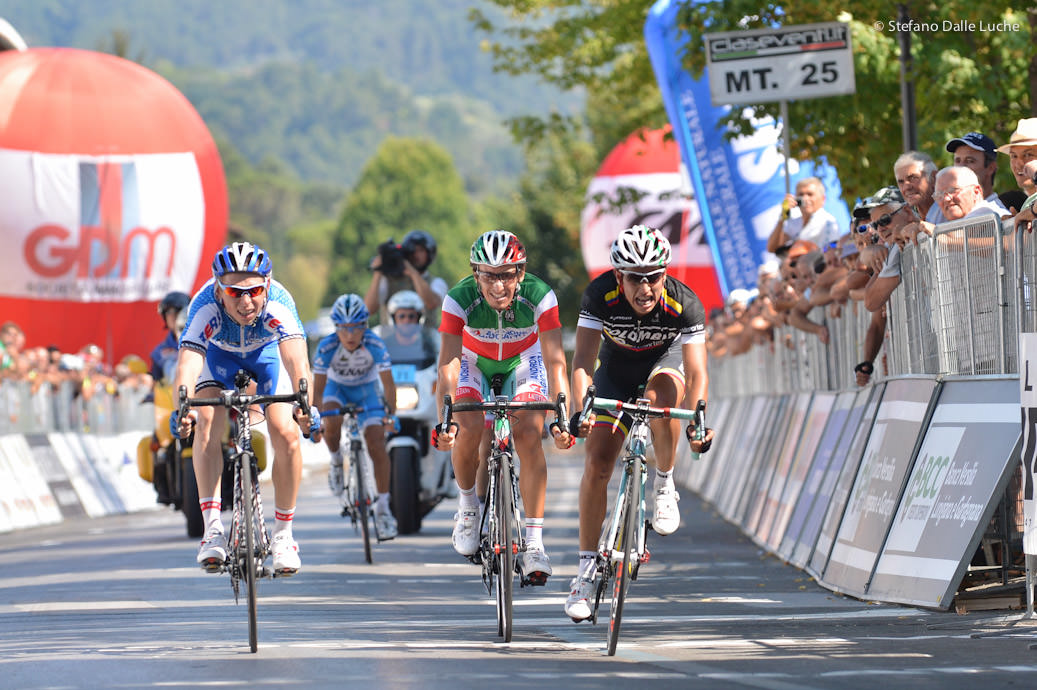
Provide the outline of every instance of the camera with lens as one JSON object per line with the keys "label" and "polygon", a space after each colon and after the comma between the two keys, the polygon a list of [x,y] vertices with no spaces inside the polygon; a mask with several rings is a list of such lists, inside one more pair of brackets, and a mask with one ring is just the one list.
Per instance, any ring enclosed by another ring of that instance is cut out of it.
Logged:
{"label": "camera with lens", "polygon": [[804,201],[802,196],[795,196],[794,199],[797,206],[798,207],[802,207]]}
{"label": "camera with lens", "polygon": [[827,266],[827,262],[824,256],[822,255],[815,260],[812,267],[815,274],[820,274],[824,272]]}
{"label": "camera with lens", "polygon": [[404,275],[406,258],[400,246],[396,244],[392,238],[378,246],[378,251],[381,261],[379,269],[384,275],[391,277],[398,277]]}

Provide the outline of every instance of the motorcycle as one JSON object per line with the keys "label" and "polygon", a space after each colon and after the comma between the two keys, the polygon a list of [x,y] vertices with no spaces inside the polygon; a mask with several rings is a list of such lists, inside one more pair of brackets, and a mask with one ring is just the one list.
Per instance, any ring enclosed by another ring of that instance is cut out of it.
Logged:
{"label": "motorcycle", "polygon": [[[185,514],[187,537],[198,538],[203,536],[205,526],[199,503],[199,494],[193,467],[192,437],[185,439],[174,439],[169,428],[169,417],[174,406],[172,387],[165,384],[157,384],[153,392],[154,416],[155,420],[154,431],[140,440],[137,447],[137,458],[138,475],[144,480],[152,483],[156,492],[156,502],[170,506]],[[221,484],[221,495],[222,505],[229,509],[233,499],[233,465],[229,460],[230,447],[228,438],[223,444],[224,462]],[[265,436],[253,429],[252,436],[253,448],[259,461],[260,472],[266,467]]]}
{"label": "motorcycle", "polygon": [[449,452],[440,451],[431,445],[431,431],[438,420],[435,398],[437,367],[433,365],[420,369],[416,364],[393,364],[392,371],[396,392],[396,413],[400,423],[400,430],[389,437],[386,444],[391,466],[390,493],[390,505],[397,521],[399,534],[410,534],[420,531],[422,519],[445,498],[457,496]]}

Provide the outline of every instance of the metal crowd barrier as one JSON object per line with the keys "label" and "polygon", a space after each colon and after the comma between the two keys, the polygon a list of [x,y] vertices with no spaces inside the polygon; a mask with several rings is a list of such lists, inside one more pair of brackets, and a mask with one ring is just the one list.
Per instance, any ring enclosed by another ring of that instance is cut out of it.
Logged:
{"label": "metal crowd barrier", "polygon": [[0,382],[0,434],[19,433],[36,433],[58,431],[110,434],[151,429],[154,424],[152,407],[143,403],[150,393],[150,388],[120,384],[111,393],[103,383],[97,385],[89,397],[83,395],[80,384],[66,381],[54,386],[48,383],[41,384],[35,391],[29,381],[4,380]]}
{"label": "metal crowd barrier", "polygon": [[[901,282],[887,302],[887,325],[883,348],[875,361],[874,381],[909,374],[950,375],[1018,374],[1018,333],[1037,331],[1037,304],[1033,294],[1037,273],[1037,239],[1030,231],[1014,233],[1014,222],[990,215],[940,224],[931,239],[921,234],[918,246],[908,245],[901,254]],[[824,346],[816,336],[788,326],[775,329],[771,346],[757,346],[742,355],[710,359],[711,394],[719,397],[821,390],[844,390],[855,386],[854,366],[861,361],[870,315],[860,302],[849,299],[839,318],[830,318],[823,307],[815,308],[807,317],[829,327],[829,344]]]}

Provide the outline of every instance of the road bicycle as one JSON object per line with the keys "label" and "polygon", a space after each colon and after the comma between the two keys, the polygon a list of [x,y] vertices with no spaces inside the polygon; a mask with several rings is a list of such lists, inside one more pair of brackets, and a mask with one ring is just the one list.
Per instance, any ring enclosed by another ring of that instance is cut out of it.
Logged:
{"label": "road bicycle", "polygon": [[[482,579],[488,594],[495,595],[497,614],[497,634],[506,642],[511,642],[513,629],[513,594],[514,576],[518,570],[518,558],[525,550],[525,541],[519,505],[519,493],[510,415],[519,411],[555,411],[561,432],[568,432],[564,392],[558,395],[556,402],[512,401],[500,394],[502,381],[496,375],[490,382],[495,396],[493,401],[453,403],[449,394],[443,397],[442,429],[449,428],[452,423],[452,413],[472,411],[492,414],[492,427],[493,437],[487,462],[488,474],[488,487],[480,521],[481,538],[479,548],[468,560],[482,567]],[[546,585],[546,577],[533,579],[521,577],[520,586]]]}
{"label": "road bicycle", "polygon": [[373,523],[376,542],[390,541],[392,537],[382,537],[379,532],[377,522],[374,518],[373,507],[376,496],[373,466],[370,456],[364,449],[363,436],[359,424],[359,415],[366,409],[351,403],[344,406],[332,409],[322,413],[322,419],[337,416],[343,416],[343,440],[348,442],[348,455],[349,469],[343,494],[343,504],[341,516],[351,518],[355,533],[359,531],[362,537],[366,563],[373,563],[371,539],[371,527]]}
{"label": "road bicycle", "polygon": [[599,576],[590,621],[596,625],[599,606],[611,586],[610,618],[608,631],[607,654],[613,656],[617,648],[624,605],[631,581],[636,580],[639,566],[651,559],[646,541],[650,523],[646,518],[645,493],[647,478],[646,454],[650,436],[649,419],[670,418],[696,422],[695,432],[697,440],[701,440],[705,429],[705,402],[700,400],[696,410],[651,406],[649,399],[639,398],[633,403],[595,397],[593,386],[588,389],[582,409],[581,424],[593,409],[613,413],[618,425],[619,413],[626,413],[631,419],[621,459],[622,471],[614,502],[603,525],[597,548],[596,569]]}
{"label": "road bicycle", "polygon": [[257,610],[257,582],[259,578],[277,575],[264,564],[270,553],[270,538],[265,524],[259,487],[259,472],[256,455],[253,450],[251,428],[252,421],[251,408],[274,403],[294,403],[304,410],[309,410],[308,385],[305,379],[300,380],[298,393],[274,395],[254,395],[246,393],[252,378],[245,370],[239,370],[234,379],[235,390],[221,390],[218,397],[188,397],[186,386],[179,387],[179,418],[184,420],[191,407],[225,407],[228,411],[232,449],[224,458],[233,465],[233,517],[227,544],[228,557],[222,565],[211,568],[208,572],[229,572],[236,604],[239,598],[241,580],[245,581],[247,594],[250,650],[254,653],[258,647]]}

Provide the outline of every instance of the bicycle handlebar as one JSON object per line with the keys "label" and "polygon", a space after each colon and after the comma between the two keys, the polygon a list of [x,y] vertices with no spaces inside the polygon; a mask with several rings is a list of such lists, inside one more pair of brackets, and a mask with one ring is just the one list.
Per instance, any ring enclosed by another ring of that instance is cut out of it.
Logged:
{"label": "bicycle handlebar", "polygon": [[643,416],[647,418],[668,418],[692,421],[704,418],[704,402],[700,401],[701,410],[691,410],[673,407],[651,407],[646,400],[633,403],[612,399],[595,397],[592,401],[590,407],[599,410],[625,412],[634,416]]}
{"label": "bicycle handlebar", "polygon": [[276,403],[296,403],[300,408],[308,413],[309,409],[308,383],[306,379],[299,379],[299,391],[288,394],[253,395],[240,393],[239,390],[221,390],[219,397],[206,397],[190,398],[187,394],[187,386],[179,386],[179,419],[184,419],[191,407],[200,407],[204,406],[221,407],[242,411],[252,405],[262,405]]}
{"label": "bicycle handlebar", "polygon": [[557,417],[556,421],[562,433],[568,433],[568,421],[565,404],[565,393],[558,393],[555,402],[543,401],[516,401],[503,399],[488,401],[453,403],[451,396],[447,393],[443,397],[443,408],[441,428],[446,429],[452,424],[452,416],[454,412],[463,412],[474,411],[502,413],[516,411],[554,411]]}

